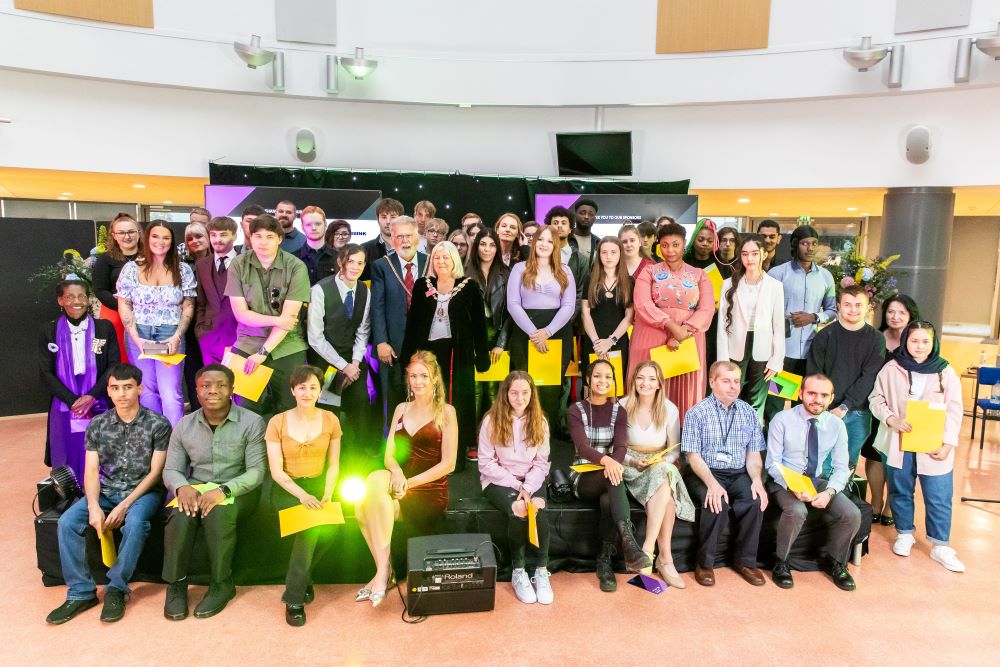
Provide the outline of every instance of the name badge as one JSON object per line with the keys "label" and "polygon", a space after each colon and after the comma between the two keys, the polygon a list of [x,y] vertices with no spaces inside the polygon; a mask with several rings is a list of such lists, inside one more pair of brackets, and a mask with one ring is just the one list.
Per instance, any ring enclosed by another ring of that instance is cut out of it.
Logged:
{"label": "name badge", "polygon": [[718,462],[726,464],[730,464],[732,462],[732,458],[730,454],[725,452],[718,452],[715,457]]}
{"label": "name badge", "polygon": [[669,276],[668,272],[661,271],[657,272],[654,276],[655,281],[666,281]]}

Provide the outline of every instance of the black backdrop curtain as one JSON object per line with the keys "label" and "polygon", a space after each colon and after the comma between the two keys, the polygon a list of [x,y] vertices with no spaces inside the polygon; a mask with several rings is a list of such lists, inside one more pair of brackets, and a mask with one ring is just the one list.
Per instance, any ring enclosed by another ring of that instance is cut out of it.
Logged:
{"label": "black backdrop curtain", "polygon": [[[533,206],[535,194],[688,194],[689,180],[670,182],[643,182],[572,180],[549,180],[531,177],[474,175],[397,171],[356,172],[342,169],[328,169],[246,166],[213,163],[209,165],[211,185],[221,185],[380,190],[383,195],[403,202],[407,214],[411,214],[414,203],[424,199],[432,201],[437,208],[437,216],[447,221],[452,228],[458,228],[461,216],[470,211],[478,213],[486,223],[492,225],[504,212],[514,212],[526,221],[534,218]],[[300,206],[308,205],[308,201],[295,203]]]}

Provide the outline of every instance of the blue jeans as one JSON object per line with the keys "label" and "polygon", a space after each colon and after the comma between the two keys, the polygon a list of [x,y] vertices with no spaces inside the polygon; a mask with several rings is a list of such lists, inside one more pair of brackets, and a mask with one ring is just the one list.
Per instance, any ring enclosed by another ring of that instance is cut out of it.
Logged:
{"label": "blue jeans", "polygon": [[[140,404],[165,416],[172,426],[176,426],[184,414],[183,381],[184,362],[173,366],[151,359],[138,359],[142,352],[130,337],[126,336],[129,360],[142,371],[143,392],[140,396]],[[177,327],[173,325],[150,326],[146,325],[137,325],[139,336],[146,340],[161,342],[173,335]],[[182,337],[177,353],[185,353],[185,343]]]}
{"label": "blue jeans", "polygon": [[[870,434],[872,417],[871,413],[866,410],[850,410],[844,415],[843,419],[848,435],[849,465],[852,470],[856,467],[864,443]],[[828,479],[832,472],[832,458],[828,458],[824,463],[824,474]]]}
{"label": "blue jeans", "polygon": [[902,467],[897,469],[887,464],[885,468],[889,492],[889,501],[896,524],[896,531],[901,534],[911,534],[915,532],[914,516],[915,510],[914,496],[917,478],[919,477],[925,508],[925,520],[928,539],[933,543],[939,545],[947,545],[950,539],[953,487],[953,471],[940,475],[926,475],[917,473],[916,455],[911,452],[903,452]]}
{"label": "blue jeans", "polygon": [[[67,600],[87,600],[96,597],[96,587],[87,565],[85,531],[89,524],[89,512],[86,498],[80,498],[58,520],[58,541],[63,577],[68,587]],[[138,498],[129,509],[121,527],[122,539],[118,549],[118,559],[108,572],[109,582],[106,586],[128,593],[128,582],[132,575],[150,530],[150,520],[159,509],[162,499],[160,491],[151,491]],[[106,514],[119,504],[128,494],[102,491],[99,497],[99,505]]]}

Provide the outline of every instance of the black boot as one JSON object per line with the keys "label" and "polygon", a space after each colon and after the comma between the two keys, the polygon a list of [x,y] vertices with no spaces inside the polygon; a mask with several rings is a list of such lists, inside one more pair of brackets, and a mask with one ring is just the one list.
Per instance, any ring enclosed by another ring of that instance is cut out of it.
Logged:
{"label": "black boot", "polygon": [[615,553],[616,549],[614,544],[609,542],[603,542],[601,552],[596,561],[596,571],[600,584],[600,590],[604,592],[615,592],[617,588],[617,584],[612,565],[612,559]]}
{"label": "black boot", "polygon": [[649,556],[642,549],[633,534],[631,523],[627,521],[619,521],[617,526],[621,539],[623,550],[623,555],[625,559],[626,569],[631,572],[638,572],[643,569],[652,567],[652,561]]}

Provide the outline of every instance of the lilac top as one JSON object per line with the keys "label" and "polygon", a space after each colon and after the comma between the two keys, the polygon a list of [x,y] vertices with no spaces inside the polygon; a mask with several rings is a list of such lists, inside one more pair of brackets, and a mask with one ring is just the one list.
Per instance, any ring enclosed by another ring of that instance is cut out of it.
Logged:
{"label": "lilac top", "polygon": [[550,450],[547,431],[545,440],[542,444],[534,447],[526,447],[524,440],[524,429],[525,417],[513,418],[513,442],[508,446],[498,446],[489,439],[491,418],[488,414],[483,420],[479,437],[477,454],[482,488],[484,489],[490,484],[517,489],[523,486],[525,490],[532,494],[542,487],[548,474],[550,466],[549,456]]}
{"label": "lilac top", "polygon": [[117,282],[117,292],[115,296],[128,300],[131,304],[136,324],[147,326],[178,325],[182,314],[182,304],[185,298],[196,298],[196,279],[191,266],[183,262],[179,264],[181,282],[179,286],[171,285],[159,286],[143,285],[139,279],[139,266],[134,262],[128,262],[122,269]]}
{"label": "lilac top", "polygon": [[559,285],[555,278],[544,284],[535,283],[534,289],[525,288],[521,283],[526,264],[522,261],[511,268],[508,281],[507,298],[507,307],[510,315],[519,328],[528,333],[534,332],[537,327],[530,320],[525,309],[558,309],[558,311],[546,328],[551,336],[564,327],[573,316],[576,308],[576,290],[574,277],[568,266],[563,263],[563,268],[568,278],[567,286],[560,294]]}

